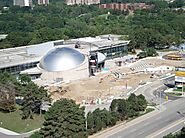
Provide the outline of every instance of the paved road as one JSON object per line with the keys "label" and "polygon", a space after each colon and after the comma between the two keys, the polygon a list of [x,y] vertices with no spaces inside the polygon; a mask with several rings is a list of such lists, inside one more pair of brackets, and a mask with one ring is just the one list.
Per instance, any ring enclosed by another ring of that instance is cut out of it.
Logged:
{"label": "paved road", "polygon": [[[142,88],[142,86],[133,92],[136,94],[143,94],[147,100],[148,102],[152,102],[155,103],[160,104],[161,100],[160,102],[160,92],[162,92],[168,88],[166,85],[167,83],[169,84],[173,83],[174,79],[174,77],[172,77],[162,80],[157,80],[153,82],[149,83],[151,84],[144,85]],[[162,98],[163,96],[162,102],[166,102],[165,101],[164,93],[162,93]],[[169,99],[170,100],[175,100],[178,99],[170,96]]]}
{"label": "paved road", "polygon": [[[164,105],[166,109],[163,111],[151,117],[146,119],[141,122],[131,125],[128,127],[121,126],[112,131],[107,132],[100,136],[98,137],[119,138],[142,138],[146,137],[151,138],[159,138],[171,132],[173,132],[179,130],[183,125],[185,121],[184,115],[185,111],[185,98],[181,98],[174,101],[170,101],[164,104],[163,107]],[[180,113],[180,114],[178,113],[179,111]]]}

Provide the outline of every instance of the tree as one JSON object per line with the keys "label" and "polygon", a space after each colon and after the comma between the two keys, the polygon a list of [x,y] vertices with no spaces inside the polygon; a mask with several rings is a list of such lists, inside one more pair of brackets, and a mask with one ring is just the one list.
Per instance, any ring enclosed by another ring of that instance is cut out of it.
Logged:
{"label": "tree", "polygon": [[153,57],[158,55],[157,51],[153,48],[145,48],[144,51],[140,52],[137,56],[140,58],[144,58],[149,56]]}
{"label": "tree", "polygon": [[183,0],[176,0],[172,2],[172,4],[171,2],[169,6],[172,8],[179,8],[185,6],[185,1]]}
{"label": "tree", "polygon": [[112,111],[117,112],[118,108],[118,103],[120,99],[113,99],[110,106],[110,111]]}
{"label": "tree", "polygon": [[[147,101],[146,101],[144,96],[142,95],[137,96],[133,93],[129,96],[128,100],[129,114],[128,116],[130,117],[137,116],[138,115],[140,111],[144,111],[145,110],[147,105]],[[142,105],[143,104],[145,105]]]}
{"label": "tree", "polygon": [[43,128],[41,128],[40,133],[42,137],[49,138],[61,138],[65,137],[78,138],[86,138],[87,136],[85,125],[85,116],[84,107],[80,107],[80,105],[74,104],[76,103],[72,100],[63,99],[54,103],[51,108],[50,107],[48,113],[47,111],[45,117],[45,121],[43,125]]}
{"label": "tree", "polygon": [[105,110],[107,109],[100,110],[99,108],[95,110],[91,113],[90,111],[87,115],[87,124],[88,134],[90,135],[97,132],[98,131],[99,131],[103,128],[107,128],[107,127],[115,125],[116,123],[119,119],[118,114],[115,112]]}
{"label": "tree", "polygon": [[162,138],[177,138],[172,134],[171,133],[167,135]]}
{"label": "tree", "polygon": [[183,127],[180,132],[177,132],[173,134],[171,133],[163,137],[164,138],[184,138],[185,136],[185,127]]}
{"label": "tree", "polygon": [[147,106],[147,101],[143,95],[141,94],[137,96],[139,108],[139,111],[145,111],[145,110]]}
{"label": "tree", "polygon": [[145,49],[147,56],[153,56],[151,57],[158,55],[155,49],[153,48],[147,48]]}
{"label": "tree", "polygon": [[15,78],[10,74],[6,72],[2,73],[0,73],[0,79],[1,77],[0,82],[0,109],[7,112],[14,111],[15,109],[15,96],[17,92],[17,82]]}
{"label": "tree", "polygon": [[88,112],[87,117],[87,130],[89,135],[92,135],[94,132],[94,117],[92,113],[90,112]]}
{"label": "tree", "polygon": [[24,97],[23,99],[22,106],[21,110],[23,111],[22,115],[22,119],[26,119],[29,118],[33,119],[33,114],[35,113],[39,114],[41,109],[40,110],[42,103],[42,102],[47,101],[49,101],[50,100],[46,90],[45,91],[43,87],[38,87],[37,85],[32,82],[28,83],[27,85],[23,86],[21,90],[22,90],[20,94]]}
{"label": "tree", "polygon": [[42,138],[39,132],[36,132],[29,137],[30,138]]}
{"label": "tree", "polygon": [[27,84],[31,82],[31,78],[26,74],[20,74],[19,77],[20,82],[23,84]]}
{"label": "tree", "polygon": [[15,89],[10,83],[8,87],[8,85],[4,85],[0,84],[0,110],[6,111],[7,112],[14,111],[15,107]]}
{"label": "tree", "polygon": [[128,114],[126,113],[128,113],[130,109],[128,107],[127,101],[125,99],[121,99],[120,101],[119,99],[118,108],[117,110],[120,116],[120,119],[123,120],[127,118],[128,116]]}
{"label": "tree", "polygon": [[99,108],[97,109],[94,111],[93,110],[94,122],[94,133],[95,133],[99,131],[103,128],[103,125],[101,125],[105,122],[103,122],[100,114],[101,114],[101,110]]}

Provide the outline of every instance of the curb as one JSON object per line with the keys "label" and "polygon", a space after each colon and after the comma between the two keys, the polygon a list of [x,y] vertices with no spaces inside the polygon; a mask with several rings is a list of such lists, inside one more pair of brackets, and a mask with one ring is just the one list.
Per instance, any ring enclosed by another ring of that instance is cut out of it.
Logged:
{"label": "curb", "polygon": [[88,137],[89,138],[96,138],[105,137],[101,135],[103,135],[108,132],[113,131],[111,134],[106,134],[109,136],[110,136],[115,133],[117,132],[113,130],[120,127],[123,128],[125,128],[130,127],[130,126],[141,122],[144,121],[144,120],[154,116],[161,112],[165,110],[163,107],[162,110],[155,110],[151,112],[141,116],[132,120],[127,122],[128,121],[125,121],[112,127],[106,129],[102,131]]}

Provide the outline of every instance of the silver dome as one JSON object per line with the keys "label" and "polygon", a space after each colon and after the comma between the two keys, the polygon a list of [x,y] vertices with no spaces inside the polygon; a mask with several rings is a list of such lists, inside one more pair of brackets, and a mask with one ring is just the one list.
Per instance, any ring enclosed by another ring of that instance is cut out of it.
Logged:
{"label": "silver dome", "polygon": [[85,60],[85,56],[79,52],[71,48],[66,47],[62,47],[60,48],[56,48],[48,52],[40,61],[39,67],[47,71],[63,71],[71,69],[76,67],[80,65]]}

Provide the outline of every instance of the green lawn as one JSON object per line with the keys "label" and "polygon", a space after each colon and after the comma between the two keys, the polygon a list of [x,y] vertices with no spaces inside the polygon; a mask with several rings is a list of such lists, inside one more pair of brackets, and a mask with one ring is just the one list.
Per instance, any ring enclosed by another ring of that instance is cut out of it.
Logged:
{"label": "green lawn", "polygon": [[184,86],[182,91],[182,88],[176,88],[172,90],[174,91],[181,92],[185,92],[185,88]]}
{"label": "green lawn", "polygon": [[0,123],[0,127],[1,127],[17,132],[21,133],[30,131],[34,129],[40,128],[41,127],[44,120],[43,114],[42,116],[36,115],[35,114],[34,119],[30,119],[24,120],[21,119],[21,111],[19,110],[14,111],[16,112],[6,113],[0,112],[0,122],[3,122],[1,123]]}
{"label": "green lawn", "polygon": [[171,93],[167,93],[168,95],[173,96],[182,96],[182,93],[178,93],[172,92]]}

